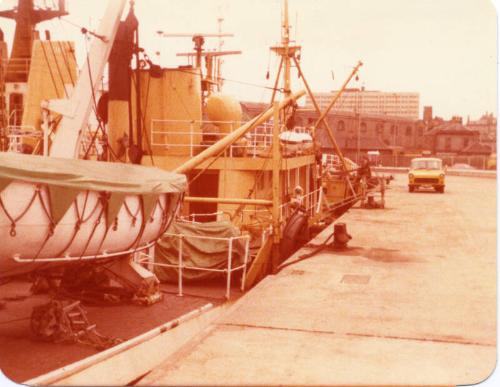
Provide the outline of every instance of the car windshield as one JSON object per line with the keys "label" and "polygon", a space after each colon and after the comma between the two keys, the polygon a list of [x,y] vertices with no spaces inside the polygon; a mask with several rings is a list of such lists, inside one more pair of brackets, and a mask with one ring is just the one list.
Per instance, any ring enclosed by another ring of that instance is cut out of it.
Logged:
{"label": "car windshield", "polygon": [[413,160],[412,163],[412,169],[423,169],[436,170],[440,170],[442,164],[441,160]]}

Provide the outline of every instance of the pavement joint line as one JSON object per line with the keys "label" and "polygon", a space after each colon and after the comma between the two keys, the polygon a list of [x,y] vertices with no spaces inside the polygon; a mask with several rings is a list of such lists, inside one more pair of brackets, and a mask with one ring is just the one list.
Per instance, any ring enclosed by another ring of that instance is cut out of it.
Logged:
{"label": "pavement joint line", "polygon": [[469,345],[474,346],[492,347],[496,348],[496,344],[472,341],[432,338],[426,338],[410,337],[386,335],[380,335],[364,333],[346,332],[342,333],[333,331],[315,330],[295,328],[290,328],[270,326],[247,324],[224,322],[222,322],[217,325],[224,326],[229,326],[249,328],[288,331],[307,333],[314,333],[343,336],[387,339],[400,340],[425,342],[429,342],[447,344]]}

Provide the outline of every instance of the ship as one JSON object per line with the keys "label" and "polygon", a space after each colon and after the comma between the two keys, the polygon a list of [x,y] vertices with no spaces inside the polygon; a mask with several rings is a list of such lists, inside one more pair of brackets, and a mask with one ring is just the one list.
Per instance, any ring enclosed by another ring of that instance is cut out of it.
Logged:
{"label": "ship", "polygon": [[[230,299],[235,282],[244,292],[269,274],[278,272],[295,251],[339,218],[366,195],[366,180],[360,167],[343,156],[325,117],[363,64],[359,61],[324,112],[315,104],[318,119],[308,127],[297,125],[295,117],[299,99],[307,93],[315,101],[300,64],[301,47],[289,39],[288,2],[284,0],[280,44],[270,48],[280,59],[268,107],[254,117],[245,117],[239,100],[223,93],[220,57],[241,52],[204,49],[205,38],[229,36],[221,33],[189,35],[195,44],[194,52],[178,54],[192,60],[190,65],[164,69],[153,62],[139,43],[139,25],[132,0],[126,18],[120,22],[127,1],[110,1],[97,31],[81,30],[93,42],[78,78],[73,43],[52,40],[48,32],[44,41],[32,33],[37,22],[67,14],[62,0],[57,9],[35,9],[33,0],[20,0],[17,9],[0,12],[0,16],[16,19],[16,33],[11,57],[7,59],[5,42],[0,42],[0,104],[1,116],[0,189],[1,281],[21,276],[48,280],[59,278],[59,284],[96,285],[98,276],[104,272],[132,295],[130,299],[146,305],[161,302],[160,282],[174,283],[182,296],[185,284],[199,283],[213,279],[225,289],[225,299]],[[55,336],[50,320],[54,305],[33,312],[31,325],[37,335],[47,340]],[[335,149],[334,155],[323,155],[315,134],[320,127],[325,130]],[[294,66],[306,89],[291,91],[291,73]],[[334,240],[343,244],[350,237],[341,226]],[[110,288],[99,284],[91,291],[107,298]],[[80,314],[69,307],[57,303],[59,314]],[[108,63],[109,87],[104,89],[100,83]]]}
{"label": "ship", "polygon": [[[325,118],[362,65],[358,62],[326,110],[322,112],[316,103],[317,121],[308,127],[295,125],[295,113],[298,107],[297,100],[306,93],[315,101],[300,64],[301,47],[290,41],[290,27],[288,19],[288,2],[284,1],[280,44],[270,48],[280,59],[271,99],[267,108],[255,117],[244,119],[241,104],[234,98],[221,92],[220,56],[238,53],[204,49],[205,39],[228,34],[192,34],[194,52],[177,54],[191,59],[190,64],[173,68],[160,68],[138,46],[138,24],[134,19],[124,29],[110,64],[109,93],[105,97],[109,157],[132,163],[139,163],[185,174],[188,179],[188,189],[183,201],[181,215],[157,244],[154,256],[145,259],[162,280],[179,281],[179,294],[182,294],[182,279],[203,280],[217,274],[225,274],[229,298],[231,274],[238,269],[242,289],[251,287],[266,275],[277,271],[283,261],[320,231],[338,219],[366,194],[366,182],[356,164],[344,157]],[[318,127],[325,130],[334,147],[335,154],[324,157],[315,134]],[[291,89],[291,67],[296,67],[306,89],[294,93]],[[177,37],[190,34],[165,34],[160,31],[162,35]]]}
{"label": "ship", "polygon": [[[85,170],[99,170],[103,162],[114,172],[101,176],[79,176],[79,180],[116,178],[113,184],[120,185],[122,179],[142,187],[141,166],[186,175],[188,188],[185,196],[175,195],[175,200],[156,201],[152,192],[141,192],[139,203],[124,202],[123,186],[115,193],[106,185],[93,187],[108,193],[104,200],[98,193],[79,195],[76,185],[51,179],[52,188],[45,191],[34,183],[20,196],[7,170],[2,176],[3,228],[9,235],[3,256],[9,257],[8,275],[49,264],[97,259],[144,251],[140,259],[160,276],[172,277],[172,271],[206,270],[183,258],[177,241],[194,243],[193,234],[213,233],[206,240],[216,241],[212,223],[219,223],[222,238],[234,239],[238,257],[229,268],[226,259],[232,260],[232,245],[221,249],[218,261],[203,263],[228,275],[235,266],[242,271],[242,288],[251,286],[266,275],[277,271],[281,263],[318,232],[333,222],[361,199],[364,190],[357,165],[343,157],[325,117],[363,63],[359,62],[327,109],[323,113],[315,103],[319,119],[310,127],[295,126],[296,101],[307,92],[315,100],[300,65],[301,46],[291,43],[287,1],[284,1],[280,45],[270,48],[281,59],[268,109],[244,123],[240,102],[221,92],[219,57],[229,53],[203,50],[204,39],[211,35],[194,34],[195,52],[180,54],[196,59],[192,65],[166,69],[155,65],[139,45],[139,23],[135,16],[133,2],[125,22],[118,22],[125,2],[109,6],[104,17],[106,31],[87,32],[95,41],[77,83],[71,43],[16,39],[6,70],[4,100],[7,127],[3,130],[4,158],[12,158],[11,165],[21,165],[20,176],[29,172],[22,165],[33,165],[32,161],[20,162],[16,157],[28,160],[28,155],[11,155],[16,152],[45,155],[44,161],[59,162],[53,169],[63,169],[69,176],[76,167],[60,159],[69,159],[78,164],[85,158]],[[33,1],[22,0],[17,9],[0,15],[30,21],[16,24],[16,38],[40,21],[66,14],[63,1],[58,8],[29,18],[15,16],[33,13]],[[314,132],[322,125],[337,153],[326,164]],[[161,219],[161,227],[144,234],[135,230],[136,221],[146,227],[148,217]],[[291,89],[291,66],[297,69],[306,89],[295,93]],[[109,56],[109,90],[103,91],[96,86]],[[33,226],[44,231],[34,234],[22,222],[31,217],[37,222],[45,216],[44,222]],[[28,201],[13,208],[7,207],[8,195],[26,197]],[[94,217],[82,223],[85,214],[78,214],[88,201]],[[171,191],[182,192],[184,184],[172,177]],[[23,234],[38,237],[31,244],[22,243],[18,238]],[[134,240],[136,245],[117,246],[116,234],[125,241]],[[52,77],[44,77],[37,62],[42,61]],[[43,170],[32,182],[47,184]],[[94,110],[98,126],[92,129],[88,123]],[[129,234],[116,228],[129,223]],[[181,217],[165,223],[164,218],[175,218],[180,206]],[[43,87],[42,82],[52,82],[52,87]],[[68,82],[74,89],[69,97]],[[19,71],[19,61],[26,66]],[[78,105],[85,99],[85,107]]]}

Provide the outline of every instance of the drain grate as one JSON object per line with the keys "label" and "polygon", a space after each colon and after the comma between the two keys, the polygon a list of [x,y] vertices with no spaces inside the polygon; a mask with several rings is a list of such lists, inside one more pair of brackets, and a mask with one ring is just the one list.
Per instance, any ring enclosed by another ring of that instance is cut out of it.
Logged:
{"label": "drain grate", "polygon": [[371,278],[371,276],[367,275],[361,275],[347,274],[342,277],[342,278],[340,282],[342,283],[349,284],[355,284],[364,285],[368,284]]}

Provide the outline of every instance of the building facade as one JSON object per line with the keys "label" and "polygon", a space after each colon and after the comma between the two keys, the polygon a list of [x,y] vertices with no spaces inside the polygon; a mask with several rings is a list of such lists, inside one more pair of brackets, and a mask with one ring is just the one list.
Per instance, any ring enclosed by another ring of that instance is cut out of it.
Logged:
{"label": "building facade", "polygon": [[[416,120],[419,118],[420,106],[420,100],[419,93],[409,92],[393,92],[372,91],[362,88],[360,89],[347,89],[344,91],[332,110],[334,112],[351,112],[369,115],[376,115],[405,118]],[[314,96],[321,110],[325,110],[332,100],[337,91],[333,91],[328,93],[314,93]],[[314,108],[312,101],[308,95],[304,108],[309,109]]]}
{"label": "building facade", "polygon": [[489,145],[492,150],[496,149],[497,122],[497,118],[491,113],[485,113],[480,119],[476,120],[472,120],[468,119],[465,126],[469,129],[478,131],[480,135],[480,141],[482,144]]}
{"label": "building facade", "polygon": [[[480,168],[484,167],[487,158],[493,149],[481,142],[479,131],[470,129],[464,126],[460,117],[455,117],[447,121],[437,117],[432,117],[432,108],[428,107],[426,119],[415,119],[393,116],[337,111],[330,112],[325,119],[332,130],[337,144],[345,155],[355,161],[363,157],[367,151],[379,151],[383,165],[390,165],[408,167],[412,158],[424,155],[435,155],[446,158],[446,163],[451,166],[456,162],[464,162]],[[314,125],[319,117],[314,109],[300,108],[296,111],[295,122],[297,126],[309,127]],[[268,104],[248,103],[241,103],[246,120],[252,118],[268,108]],[[321,144],[323,152],[333,152],[333,145],[325,129],[321,125],[316,132],[317,138]],[[479,157],[476,161],[475,156]]]}

